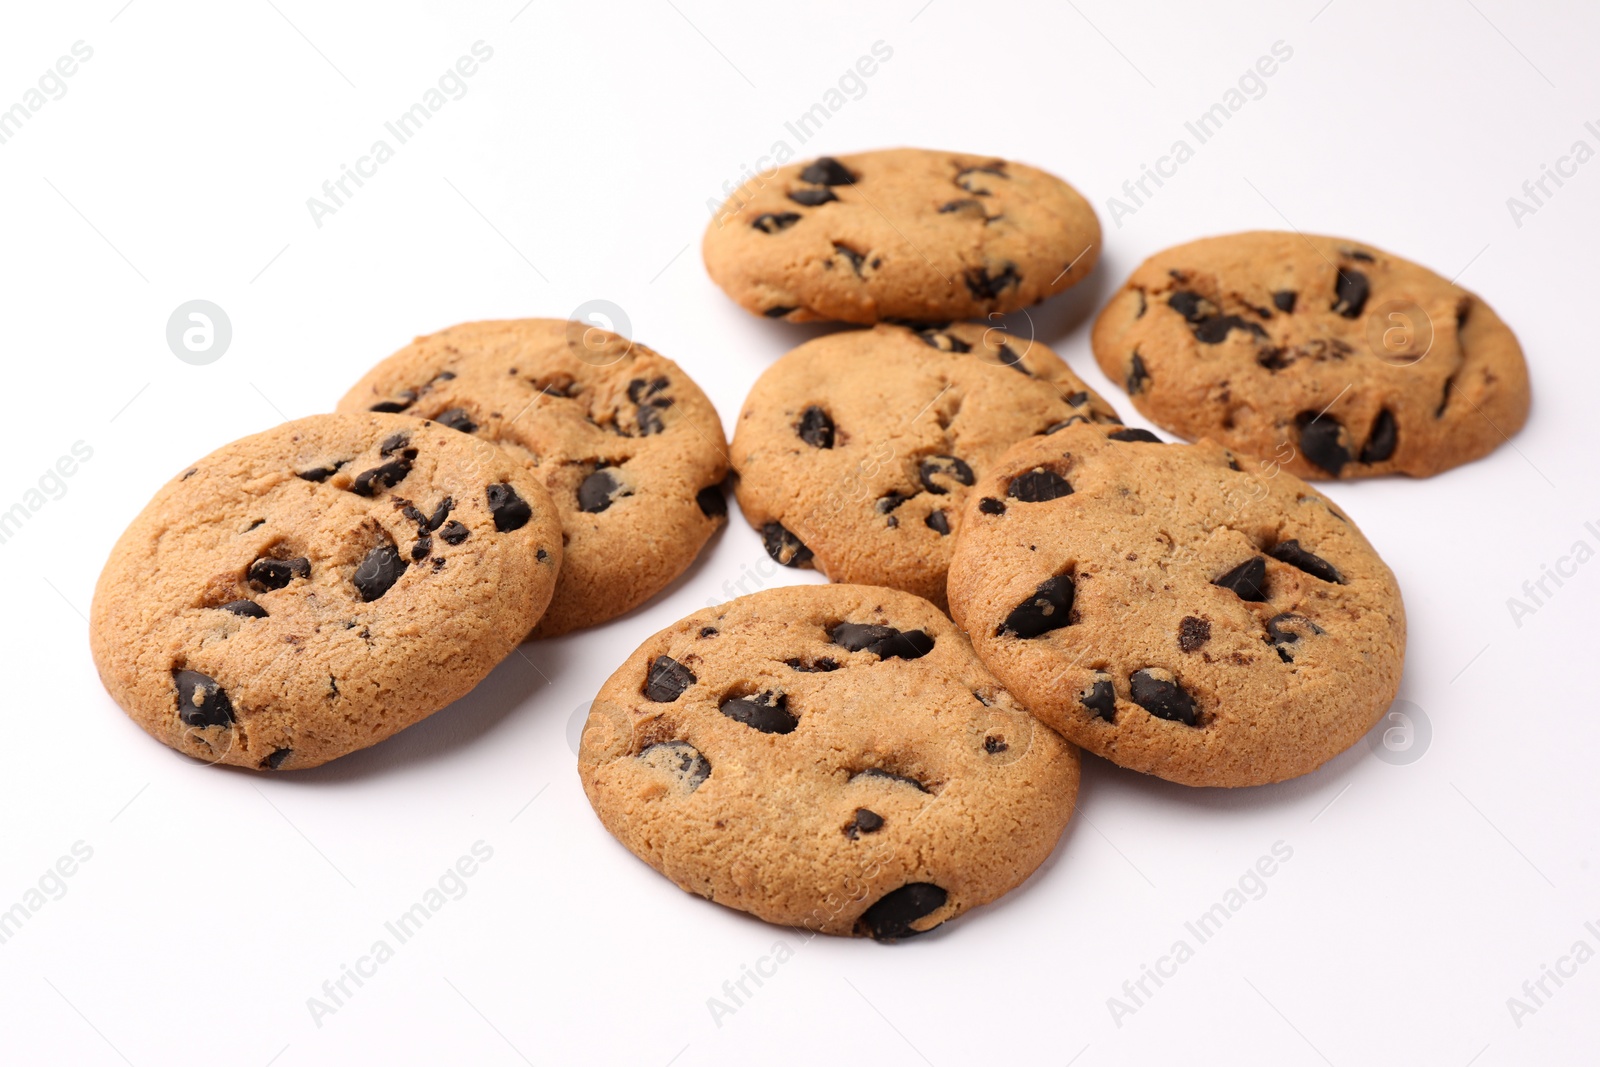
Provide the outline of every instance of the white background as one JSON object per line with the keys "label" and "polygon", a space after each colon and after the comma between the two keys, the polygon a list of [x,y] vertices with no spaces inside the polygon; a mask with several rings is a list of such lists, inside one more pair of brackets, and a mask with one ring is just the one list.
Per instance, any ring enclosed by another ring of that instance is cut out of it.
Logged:
{"label": "white background", "polygon": [[[79,39],[94,55],[0,151],[6,403],[0,511],[19,501],[78,440],[94,454],[1,550],[8,687],[0,789],[0,910],[18,901],[80,840],[93,854],[0,950],[0,1062],[48,1064],[619,1063],[1593,1063],[1600,962],[1588,961],[1533,1013],[1514,1019],[1506,1000],[1600,927],[1595,646],[1600,563],[1589,562],[1520,621],[1506,603],[1582,539],[1597,549],[1595,260],[1600,162],[1589,162],[1518,226],[1505,201],[1581,138],[1600,149],[1595,7],[1505,0],[1304,0],[1147,8],[1115,3],[737,3],[316,5],[300,0],[11,5],[0,34],[0,107],[11,105]],[[687,896],[624,851],[591,815],[574,770],[575,714],[634,646],[681,615],[745,586],[818,580],[807,571],[747,579],[767,557],[738,514],[683,580],[645,608],[596,630],[524,648],[460,703],[384,744],[318,770],[275,777],[199,766],[147,739],[105,696],[90,660],[84,617],[107,549],[160,483],[228,439],[329,408],[366,367],[418,334],[477,317],[565,316],[591,298],[625,308],[634,334],[696,375],[730,426],[750,382],[781,353],[815,332],[747,316],[711,285],[697,256],[709,200],[781,138],[805,155],[909,144],[991,153],[1044,166],[1084,190],[1107,228],[1102,265],[1080,289],[1035,311],[1032,327],[1130,419],[1142,423],[1089,357],[1087,319],[1144,255],[1202,234],[1289,226],[1358,238],[1429,265],[1483,295],[1518,332],[1531,364],[1535,403],[1527,430],[1485,460],[1426,481],[1390,479],[1331,488],[1399,574],[1411,625],[1402,694],[1432,729],[1393,764],[1364,742],[1302,780],[1244,791],[1187,790],[1086,758],[1081,808],[1048,864],[1020,890],[930,936],[898,945],[804,937]],[[320,229],[305,204],[480,39],[494,57]],[[1293,57],[1151,200],[1113,226],[1106,203],[1281,39]],[[306,1005],[480,839],[494,855],[431,922],[318,1027]],[[180,363],[164,340],[168,315],[195,297],[226,309],[234,341],[211,366]],[[880,40],[894,53],[807,146],[784,130]],[[1280,841],[1293,857],[1203,946],[1184,930]],[[1115,1020],[1106,1002],[1183,937],[1196,953],[1133,1013]],[[719,1026],[706,1003],[781,940],[793,955]]]}

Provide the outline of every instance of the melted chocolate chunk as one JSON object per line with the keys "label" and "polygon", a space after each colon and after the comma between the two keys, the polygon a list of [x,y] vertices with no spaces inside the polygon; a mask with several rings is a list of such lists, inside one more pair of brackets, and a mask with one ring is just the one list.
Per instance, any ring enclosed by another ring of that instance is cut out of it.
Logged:
{"label": "melted chocolate chunk", "polygon": [[663,654],[654,660],[649,669],[643,691],[649,701],[669,703],[676,701],[688,687],[697,681],[697,677],[683,664]]}
{"label": "melted chocolate chunk", "polygon": [[1337,477],[1343,466],[1351,460],[1350,452],[1342,441],[1343,427],[1339,421],[1331,416],[1307,411],[1299,414],[1296,419],[1299,430],[1301,451],[1310,462]]}
{"label": "melted chocolate chunk", "polygon": [[708,779],[712,771],[711,764],[695,747],[685,741],[674,740],[647,745],[636,757],[649,765],[666,771],[679,781],[687,792],[693,792]]}
{"label": "melted chocolate chunk", "polygon": [[800,567],[811,562],[813,558],[813,552],[805,545],[789,530],[777,522],[771,522],[764,525],[761,530],[764,548],[772,559],[785,566]]}
{"label": "melted chocolate chunk", "polygon": [[227,693],[214,679],[200,672],[189,670],[174,670],[172,677],[177,690],[177,709],[180,720],[190,727],[204,727],[227,726],[234,721],[233,707]]}
{"label": "melted chocolate chunk", "polygon": [[911,937],[924,932],[911,927],[913,923],[937,911],[944,906],[948,898],[946,891],[933,883],[918,882],[905,885],[886,894],[864,912],[859,922],[869,936],[878,941],[892,941]]}
{"label": "melted chocolate chunk", "polygon": [[1080,703],[1097,716],[1107,722],[1113,722],[1115,718],[1115,709],[1116,701],[1113,683],[1110,679],[1101,677],[1095,680],[1090,687],[1079,694]]}
{"label": "melted chocolate chunk", "polygon": [[1231,330],[1239,330],[1263,338],[1267,336],[1265,331],[1260,325],[1235,315],[1229,315],[1210,318],[1195,326],[1193,332],[1196,339],[1205,344],[1218,344],[1224,341]]}
{"label": "melted chocolate chunk", "polygon": [[1265,561],[1260,557],[1252,557],[1212,581],[1213,585],[1230,590],[1243,600],[1253,602],[1264,602],[1268,599],[1265,591],[1266,585],[1266,570]]}
{"label": "melted chocolate chunk", "polygon": [[902,631],[891,626],[842,622],[828,630],[829,640],[850,652],[869,652],[877,655],[882,659],[896,658],[917,659],[932,651],[936,640],[923,630]]}
{"label": "melted chocolate chunk", "polygon": [[1062,574],[1046,580],[1037,586],[1032,596],[1015,607],[995,630],[996,637],[1009,635],[1021,638],[1033,638],[1070,624],[1075,593],[1075,586],[1072,574]]}
{"label": "melted chocolate chunk", "polygon": [[830,186],[854,184],[858,177],[833,157],[823,156],[808,164],[799,175],[801,181],[816,185]]}
{"label": "melted chocolate chunk", "polygon": [[400,455],[387,462],[358,474],[351,485],[351,491],[365,497],[372,497],[385,490],[392,488],[405,479],[412,469],[412,461],[416,455],[416,449],[405,449]]}
{"label": "melted chocolate chunk", "polygon": [[1340,268],[1337,273],[1335,297],[1331,310],[1344,317],[1351,319],[1359,318],[1363,310],[1370,293],[1370,284],[1366,274],[1352,269]]}
{"label": "melted chocolate chunk", "polygon": [[1386,408],[1380,410],[1373,423],[1366,443],[1363,448],[1358,461],[1364,464],[1372,464],[1384,462],[1393,456],[1397,442],[1397,425],[1393,414]]}
{"label": "melted chocolate chunk", "polygon": [[786,229],[799,221],[801,217],[798,213],[788,212],[762,214],[750,224],[755,228],[767,234],[774,234]]}
{"label": "melted chocolate chunk", "polygon": [[833,421],[826,411],[816,405],[805,408],[795,431],[801,439],[813,447],[821,449],[830,449],[834,447],[835,437],[835,427]]}
{"label": "melted chocolate chunk", "polygon": [[322,483],[343,467],[349,461],[342,461],[296,473],[298,478],[312,482]]}
{"label": "melted chocolate chunk", "polygon": [[1180,722],[1193,727],[1196,723],[1196,710],[1192,697],[1175,681],[1169,681],[1158,678],[1148,668],[1132,673],[1130,680],[1131,699],[1152,715],[1166,720]]}
{"label": "melted chocolate chunk", "polygon": [[507,532],[522,528],[532,517],[531,508],[515,491],[508,483],[497,483],[487,487],[486,492],[487,501],[497,532]]}
{"label": "melted chocolate chunk", "polygon": [[391,544],[381,544],[370,550],[357,567],[351,579],[363,601],[374,601],[385,595],[407,569],[408,563],[400,555],[396,547]]}
{"label": "melted chocolate chunk", "polygon": [[949,492],[950,488],[936,479],[949,479],[963,486],[971,486],[975,480],[975,475],[970,466],[957,456],[936,455],[923,460],[919,465],[918,472],[919,480],[927,492],[941,495]]}
{"label": "melted chocolate chunk", "polygon": [[1302,548],[1297,538],[1280,543],[1268,549],[1268,554],[1280,561],[1291,565],[1323,581],[1342,585],[1344,578],[1334,566],[1315,554]]}
{"label": "melted chocolate chunk", "polygon": [[702,488],[696,495],[697,506],[708,519],[716,519],[725,517],[728,512],[726,499],[724,495],[722,485],[718,483]]}
{"label": "melted chocolate chunk", "polygon": [[1073,489],[1069,482],[1056,472],[1040,467],[1023,473],[1013,478],[1008,487],[1007,496],[1020,502],[1034,503],[1051,501],[1071,494]]}
{"label": "melted chocolate chunk", "polygon": [[600,513],[608,509],[614,501],[621,486],[609,470],[602,468],[588,475],[578,487],[577,496],[579,511],[586,513]]}
{"label": "melted chocolate chunk", "polygon": [[787,709],[786,695],[766,691],[758,695],[730,698],[723,701],[719,709],[722,714],[761,732],[773,734],[787,734],[796,729],[799,719]]}

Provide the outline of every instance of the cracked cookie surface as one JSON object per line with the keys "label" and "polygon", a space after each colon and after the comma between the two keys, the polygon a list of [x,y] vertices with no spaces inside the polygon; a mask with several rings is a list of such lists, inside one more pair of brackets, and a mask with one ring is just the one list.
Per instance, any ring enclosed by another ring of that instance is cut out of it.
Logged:
{"label": "cracked cookie surface", "polygon": [[1350,478],[1393,473],[1428,476],[1486,455],[1524,425],[1530,404],[1527,368],[1515,335],[1482,299],[1422,267],[1360,242],[1269,230],[1208,238],[1165,250],[1142,263],[1101,313],[1091,335],[1096,358],[1107,375],[1124,385],[1141,414],[1190,440],[1207,437],[1249,455],[1274,458],[1293,473],[1306,478]]}
{"label": "cracked cookie surface", "polygon": [[1116,414],[1045,345],[970,322],[915,330],[890,324],[827,335],[795,348],[762,374],[747,397],[735,430],[732,450],[740,508],[779,563],[813,566],[837,582],[884,585],[910,591],[943,607],[951,541],[973,484],[1014,442],[1076,421],[1117,422]]}
{"label": "cracked cookie surface", "polygon": [[1022,708],[980,664],[962,634],[928,602],[901,591],[861,586],[824,585],[771,589],[694,613],[646,641],[600,689],[583,734],[578,767],[584,789],[605,827],[630,850],[685,890],[778,924],[892,940],[920,933],[1006,892],[1024,880],[1050,853],[1071,815],[1079,778],[1078,751]]}
{"label": "cracked cookie surface", "polygon": [[798,163],[756,177],[736,191],[708,226],[701,249],[709,274],[735,301],[756,314],[796,322],[834,320],[869,325],[880,321],[939,322],[1018,310],[1067,289],[1089,273],[1099,255],[1100,228],[1092,207],[1069,184],[1037,168],[991,157],[902,147]]}
{"label": "cracked cookie surface", "polygon": [[722,424],[708,398],[679,366],[643,345],[582,323],[547,318],[462,324],[416,340],[372,369],[338,404],[339,411],[391,410],[429,419],[496,444],[523,461],[550,491],[562,523],[567,551],[554,598],[532,637],[548,637],[596,624],[625,613],[659,592],[686,569],[727,515],[722,483],[728,469]]}
{"label": "cracked cookie surface", "polygon": [[1269,474],[1211,441],[1189,446],[1129,438],[1105,427],[1079,425],[1014,446],[975,487],[954,549],[949,584],[952,612],[988,668],[1034,713],[1075,743],[1126,767],[1188,785],[1239,786],[1275,782],[1309,772],[1354,743],[1374,725],[1396,696],[1404,656],[1405,616],[1395,577],[1348,517],[1306,483],[1282,470]]}
{"label": "cracked cookie surface", "polygon": [[540,482],[509,454],[440,425],[393,414],[315,415],[230,443],[206,457],[164,486],[118,540],[98,581],[92,610],[90,647],[110,696],[148,733],[177,750],[209,762],[272,770],[304,769],[378,742],[463,696],[521,641],[550,600],[561,562],[560,529],[553,504]]}

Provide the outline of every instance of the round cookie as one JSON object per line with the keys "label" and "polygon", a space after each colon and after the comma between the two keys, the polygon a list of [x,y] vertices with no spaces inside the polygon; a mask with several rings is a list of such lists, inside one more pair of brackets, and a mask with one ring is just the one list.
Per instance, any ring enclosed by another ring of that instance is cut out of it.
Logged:
{"label": "round cookie", "polygon": [[985,664],[1033,712],[1072,741],[1123,766],[1188,785],[1241,786],[1280,781],[1311,771],[1364,736],[1393,701],[1400,680],[1405,640],[1404,609],[1394,576],[1350,520],[1303,481],[1287,473],[1262,474],[1211,441],[1189,446],[1132,438],[1100,426],[1079,425],[1016,445],[975,488],[954,549],[949,585],[951,608]]}
{"label": "round cookie", "polygon": [[933,605],[901,591],[860,586],[827,585],[778,587],[697,612],[647,640],[600,689],[584,731],[578,764],[583,786],[603,825],[634,853],[687,891],[779,924],[892,940],[921,933],[1017,886],[1049,855],[1073,811],[1079,776],[1078,752],[1023,709],[979,663],[967,641]]}
{"label": "round cookie", "polygon": [[991,157],[902,147],[792,164],[755,177],[736,191],[708,226],[701,248],[709,275],[734,300],[755,314],[797,322],[832,320],[868,325],[883,320],[933,322],[980,317],[1030,306],[1075,284],[1090,272],[1098,258],[1101,233],[1093,208],[1071,186],[1043,170]]}
{"label": "round cookie", "polygon": [[1207,437],[1308,478],[1346,478],[1395,473],[1425,477],[1486,455],[1524,425],[1529,407],[1529,375],[1515,335],[1480,298],[1421,266],[1351,240],[1283,232],[1250,232],[1204,239],[1163,251],[1143,262],[1099,316],[1092,333],[1093,350],[1105,374],[1124,383],[1137,408],[1152,421],[1189,439]]}
{"label": "round cookie", "polygon": [[734,434],[733,456],[740,507],[778,563],[816,567],[835,581],[903,588],[943,607],[951,541],[972,483],[1014,442],[1076,421],[1119,422],[1114,412],[1044,344],[1024,341],[978,324],[961,323],[918,330],[890,324],[826,335],[792,350],[761,375],[746,400]]}
{"label": "round cookie", "polygon": [[728,468],[722,424],[709,400],[682,368],[647,347],[613,333],[566,320],[532,319],[468,323],[420,338],[374,367],[338,404],[338,411],[391,410],[434,420],[505,448],[544,482],[557,506],[567,550],[555,596],[532,637],[555,636],[620,616],[662,590],[686,569],[727,515],[721,484]]}
{"label": "round cookie", "polygon": [[538,479],[501,450],[439,425],[398,415],[368,414],[307,417],[223,446],[165,485],[119,538],[97,583],[92,610],[90,647],[102,679],[113,699],[153,738],[207,762],[275,770],[306,769],[382,740],[466,694],[523,639],[552,598],[562,554],[556,510]]}

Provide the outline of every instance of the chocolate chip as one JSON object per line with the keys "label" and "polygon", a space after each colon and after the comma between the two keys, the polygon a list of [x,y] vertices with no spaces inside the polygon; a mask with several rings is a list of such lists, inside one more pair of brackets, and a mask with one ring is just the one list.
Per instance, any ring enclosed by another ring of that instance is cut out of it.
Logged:
{"label": "chocolate chip", "polygon": [[994,497],[985,497],[980,499],[978,507],[980,512],[987,515],[1003,515],[1007,509],[1004,502]]}
{"label": "chocolate chip", "polygon": [[990,192],[977,183],[972,176],[982,174],[990,175],[1008,180],[1009,176],[1004,172],[1004,162],[997,162],[992,164],[961,169],[954,180],[959,187],[978,196],[990,196]]}
{"label": "chocolate chip", "polygon": [[863,779],[871,779],[909,785],[921,792],[926,793],[930,792],[923,783],[912,777],[895,773],[876,767],[869,767],[852,775],[849,781],[853,782]]}
{"label": "chocolate chip", "polygon": [[1040,467],[1014,477],[1008,487],[1007,494],[1010,498],[1023,502],[1034,503],[1051,501],[1071,494],[1074,490],[1065,478],[1053,471]]}
{"label": "chocolate chip", "polygon": [[969,343],[953,335],[934,329],[929,328],[916,331],[918,337],[930,346],[943,351],[961,353],[971,352],[971,347]]}
{"label": "chocolate chip", "polygon": [[907,501],[913,498],[913,495],[904,494],[897,491],[891,491],[876,501],[874,506],[877,513],[882,514],[889,514],[898,508]]}
{"label": "chocolate chip", "polygon": [[1268,549],[1268,554],[1280,561],[1291,565],[1321,580],[1332,583],[1341,584],[1345,581],[1339,571],[1327,561],[1307,550],[1303,549],[1297,539],[1282,542]]}
{"label": "chocolate chip", "polygon": [[1216,306],[1199,294],[1192,291],[1175,291],[1168,298],[1168,306],[1179,313],[1191,326],[1201,323],[1218,313]]}
{"label": "chocolate chip", "polygon": [[1150,376],[1139,354],[1135,351],[1131,357],[1128,371],[1125,380],[1126,390],[1131,395],[1135,395],[1141,392],[1150,380]]}
{"label": "chocolate chip", "polygon": [[261,558],[252,563],[247,573],[248,579],[252,585],[263,591],[270,591],[284,588],[296,577],[304,578],[310,575],[310,563],[304,556],[286,560]]}
{"label": "chocolate chip", "polygon": [[640,404],[647,398],[654,396],[668,388],[670,380],[664,376],[658,376],[652,380],[636,378],[629,381],[626,391],[631,403]]}
{"label": "chocolate chip", "polygon": [[381,544],[370,550],[355,570],[352,581],[364,602],[374,601],[385,595],[406,570],[409,563],[402,558],[393,544]]}
{"label": "chocolate chip", "polygon": [[1123,442],[1164,443],[1159,437],[1150,431],[1138,428],[1127,428],[1114,431],[1107,435],[1108,440]]}
{"label": "chocolate chip", "polygon": [[807,207],[816,207],[828,202],[837,200],[836,195],[829,188],[823,187],[821,188],[805,188],[792,191],[788,195],[792,201]]}
{"label": "chocolate chip", "polygon": [[925,519],[925,524],[942,536],[949,536],[951,529],[947,513],[943,509],[931,511]]}
{"label": "chocolate chip", "polygon": [[470,535],[470,530],[457,520],[449,520],[439,531],[439,536],[448,545],[458,545],[467,539]]}
{"label": "chocolate chip", "polygon": [[1235,315],[1228,315],[1208,319],[1196,326],[1193,331],[1196,339],[1206,344],[1218,344],[1224,341],[1231,330],[1240,330],[1263,338],[1267,336],[1265,330],[1259,325]]}
{"label": "chocolate chip", "polygon": [[497,483],[487,487],[486,494],[488,505],[498,532],[509,532],[523,527],[532,517],[531,508],[515,491],[508,483]]}
{"label": "chocolate chip", "polygon": [[987,213],[979,200],[968,198],[960,198],[943,204],[937,209],[940,214],[963,213],[970,214],[976,217],[986,217]]}
{"label": "chocolate chip", "polygon": [[433,512],[426,520],[426,528],[430,531],[437,530],[445,521],[454,506],[453,498],[447,495],[436,507]]}
{"label": "chocolate chip", "polygon": [[677,779],[687,792],[693,792],[708,779],[712,771],[709,761],[692,745],[679,739],[647,745],[636,757],[651,766],[665,771]]}
{"label": "chocolate chip", "polygon": [[923,630],[903,631],[890,626],[842,622],[828,630],[829,640],[851,652],[866,651],[877,655],[882,659],[896,658],[917,659],[929,653],[935,645],[935,639]]}
{"label": "chocolate chip", "polygon": [[991,275],[987,267],[974,268],[965,272],[964,279],[967,288],[975,299],[987,301],[997,298],[1002,292],[1019,284],[1021,279],[1014,266],[1008,263],[1000,273]]}
{"label": "chocolate chip", "polygon": [[1342,468],[1351,458],[1349,450],[1341,441],[1343,426],[1338,420],[1324,413],[1320,414],[1308,411],[1299,413],[1296,419],[1299,430],[1301,450],[1308,460],[1336,477]]}
{"label": "chocolate chip", "polygon": [[838,669],[841,665],[835,660],[830,657],[822,657],[809,662],[796,658],[786,659],[786,664],[793,669],[805,673],[831,672]]}
{"label": "chocolate chip", "polygon": [[785,695],[767,691],[755,696],[735,697],[723,701],[719,709],[724,715],[764,733],[779,734],[789,734],[798,726],[798,718],[787,710]]}
{"label": "chocolate chip", "polygon": [[1260,557],[1252,557],[1212,581],[1213,585],[1230,590],[1243,600],[1253,602],[1263,602],[1268,599],[1265,591],[1266,579],[1265,561]]}
{"label": "chocolate chip", "polygon": [[846,245],[835,241],[833,246],[836,253],[845,257],[850,263],[853,271],[858,277],[863,275],[861,268],[865,259],[865,255]]}
{"label": "chocolate chip", "polygon": [[404,479],[411,472],[415,450],[408,450],[412,455],[403,454],[385,463],[365,471],[356,476],[351,486],[352,491],[364,497],[371,497],[382,491],[392,488]]}
{"label": "chocolate chip", "polygon": [[787,228],[800,221],[801,217],[798,213],[788,212],[762,214],[750,224],[755,228],[767,234],[775,234]]}
{"label": "chocolate chip", "polygon": [[1159,679],[1150,669],[1143,669],[1132,674],[1130,678],[1131,697],[1134,702],[1156,717],[1193,726],[1196,722],[1196,711],[1192,697],[1175,681]]}
{"label": "chocolate chip", "polygon": [[765,549],[771,558],[785,566],[800,567],[812,562],[813,552],[790,531],[777,522],[770,522],[763,526],[761,532]]}
{"label": "chocolate chip", "polygon": [[1107,678],[1099,678],[1092,683],[1090,687],[1079,694],[1080,703],[1086,708],[1105,721],[1114,722],[1116,700],[1113,682]]}
{"label": "chocolate chip", "polygon": [[268,612],[255,601],[248,599],[237,599],[221,605],[220,609],[241,617],[256,618],[268,618]]}
{"label": "chocolate chip", "polygon": [[1354,319],[1360,317],[1370,293],[1370,286],[1367,276],[1361,272],[1351,269],[1340,268],[1337,273],[1335,300],[1330,308],[1343,317]]}
{"label": "chocolate chip", "polygon": [[864,808],[857,808],[854,813],[853,819],[844,829],[845,835],[853,840],[857,838],[859,834],[877,832],[884,824],[884,818],[871,810]]}
{"label": "chocolate chip", "polygon": [[319,483],[324,482],[345,465],[348,460],[335,463],[297,473],[297,477],[309,481]]}
{"label": "chocolate chip", "polygon": [[399,413],[407,409],[416,399],[416,392],[406,391],[400,400],[380,402],[371,406],[369,410],[373,412],[384,413]]}
{"label": "chocolate chip", "polygon": [[202,673],[190,670],[173,670],[173,678],[178,694],[177,707],[179,719],[190,727],[227,726],[234,721],[233,707],[226,691],[212,678]]}
{"label": "chocolate chip", "polygon": [[1075,594],[1073,575],[1064,574],[1047,579],[1039,584],[1032,595],[1012,610],[996,629],[995,636],[1009,635],[1024,638],[1032,638],[1069,625]]}
{"label": "chocolate chip", "polygon": [[636,426],[643,437],[663,432],[665,427],[659,410],[671,406],[671,398],[658,398],[638,407],[635,417]]}
{"label": "chocolate chip", "polygon": [[944,906],[948,898],[946,891],[935,884],[921,882],[907,884],[885,895],[863,913],[860,924],[868,935],[877,941],[892,941],[911,937],[927,931],[913,929],[911,924],[931,914]]}
{"label": "chocolate chip", "polygon": [[919,465],[918,472],[919,479],[926,491],[936,494],[947,494],[950,488],[934,480],[948,478],[963,486],[971,486],[975,480],[975,476],[970,466],[960,458],[952,456],[936,455],[923,460]]}
{"label": "chocolate chip", "polygon": [[1397,424],[1391,412],[1386,408],[1380,410],[1373,423],[1366,443],[1363,448],[1358,461],[1364,464],[1372,464],[1384,462],[1393,455],[1397,442]]}
{"label": "chocolate chip", "polygon": [[1375,262],[1374,256],[1366,252],[1356,249],[1342,251],[1342,254],[1356,260],[1366,262]]}
{"label": "chocolate chip", "polygon": [[1267,635],[1265,641],[1273,647],[1282,662],[1293,663],[1293,655],[1288,646],[1298,643],[1301,635],[1285,628],[1289,626],[1302,627],[1317,635],[1325,633],[1322,628],[1303,616],[1290,613],[1282,613],[1268,620],[1266,624]]}
{"label": "chocolate chip", "polygon": [[810,163],[801,171],[800,180],[810,184],[830,186],[854,184],[858,177],[832,157],[823,156]]}
{"label": "chocolate chip", "polygon": [[614,501],[615,496],[621,487],[609,470],[603,468],[588,475],[577,488],[577,499],[580,511],[587,513],[599,513],[608,509]]}
{"label": "chocolate chip", "polygon": [[458,431],[470,434],[477,429],[477,425],[464,408],[456,407],[443,412],[435,417],[433,421]]}
{"label": "chocolate chip", "polygon": [[813,405],[804,409],[800,420],[796,426],[796,431],[799,437],[808,444],[818,449],[830,449],[834,447],[835,435],[834,423],[828,413],[821,408]]}
{"label": "chocolate chip", "polygon": [[431,537],[425,536],[421,536],[413,545],[411,549],[411,556],[414,561],[419,561],[425,559],[431,552],[432,544]]}
{"label": "chocolate chip", "polygon": [[1273,303],[1278,310],[1285,313],[1293,313],[1296,304],[1297,292],[1288,290],[1284,290],[1272,293]]}
{"label": "chocolate chip", "polygon": [[1211,627],[1209,621],[1192,616],[1187,616],[1181,619],[1178,640],[1179,648],[1185,652],[1194,652],[1208,642],[1211,636]]}
{"label": "chocolate chip", "polygon": [[288,747],[280,747],[275,749],[269,755],[264,758],[260,765],[262,769],[278,770],[292,755],[292,749]]}
{"label": "chocolate chip", "polygon": [[728,514],[727,504],[721,484],[717,483],[703,488],[696,494],[696,502],[703,515],[709,519],[715,519],[724,517]]}
{"label": "chocolate chip", "polygon": [[797,308],[790,306],[774,306],[766,309],[761,313],[766,317],[773,318],[782,318]]}
{"label": "chocolate chip", "polygon": [[1001,364],[1017,371],[1028,377],[1034,377],[1023,362],[1021,355],[1016,352],[1008,345],[1002,342],[996,357]]}
{"label": "chocolate chip", "polygon": [[1288,354],[1288,350],[1281,346],[1263,346],[1258,349],[1255,358],[1258,365],[1274,373],[1288,367],[1295,361],[1295,357]]}
{"label": "chocolate chip", "polygon": [[697,681],[697,677],[683,664],[662,654],[653,661],[648,672],[645,686],[643,691],[648,700],[655,702],[672,702],[677,700],[688,687]]}
{"label": "chocolate chip", "polygon": [[399,431],[388,436],[380,443],[379,450],[380,455],[387,456],[404,449],[409,445],[409,435],[403,431]]}

